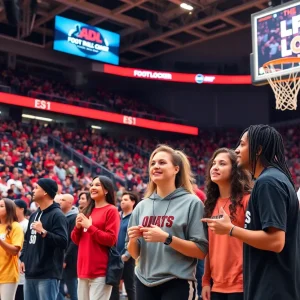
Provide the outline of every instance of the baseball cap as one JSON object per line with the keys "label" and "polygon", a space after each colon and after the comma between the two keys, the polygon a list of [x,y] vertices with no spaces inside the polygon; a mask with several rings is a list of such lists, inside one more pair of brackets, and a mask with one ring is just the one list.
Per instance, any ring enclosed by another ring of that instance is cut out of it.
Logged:
{"label": "baseball cap", "polygon": [[24,210],[24,215],[26,214],[28,207],[27,208],[27,203],[24,201],[20,199],[18,199],[14,201],[15,205],[20,208],[23,208]]}

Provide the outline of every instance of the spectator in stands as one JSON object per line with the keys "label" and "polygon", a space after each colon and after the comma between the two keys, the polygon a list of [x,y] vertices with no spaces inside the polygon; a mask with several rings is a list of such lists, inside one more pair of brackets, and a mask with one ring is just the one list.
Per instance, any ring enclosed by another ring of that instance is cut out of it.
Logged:
{"label": "spectator in stands", "polygon": [[73,161],[71,159],[68,163],[67,176],[69,176],[73,178],[75,181],[77,177],[77,169]]}
{"label": "spectator in stands", "polygon": [[78,255],[78,265],[77,269],[79,278],[78,285],[78,300],[109,300],[111,294],[112,286],[105,284],[105,276],[108,265],[108,248],[116,244],[120,225],[120,218],[117,210],[115,206],[115,196],[112,182],[108,177],[102,176],[94,178],[90,188],[90,195],[92,200],[84,210],[77,216],[76,225],[71,235],[73,242],[79,246]]}
{"label": "spectator in stands", "polygon": [[[121,204],[121,208],[122,212],[121,215],[121,220],[120,229],[118,237],[117,248],[118,252],[122,255],[122,259],[124,263],[124,268],[122,278],[124,282],[128,300],[136,300],[136,288],[134,271],[135,267],[135,259],[131,257],[130,253],[126,250],[125,245],[125,239],[127,234],[128,224],[133,210],[138,203],[139,202],[139,198],[137,194],[127,191],[125,191],[122,196]],[[119,300],[119,285],[113,286],[112,293],[110,300]]]}
{"label": "spectator in stands", "polygon": [[244,259],[243,263],[244,283],[244,300],[263,299],[282,299],[291,300],[300,298],[300,288],[299,284],[300,270],[300,261],[298,256],[300,241],[300,215],[299,204],[292,178],[285,160],[284,151],[284,146],[282,137],[274,128],[267,125],[252,125],[243,132],[236,152],[238,157],[237,162],[239,167],[249,171],[256,180],[247,209],[245,223],[245,228],[233,225],[229,215],[221,208],[223,217],[219,219],[207,219],[202,220],[208,223],[209,228],[213,230],[215,234],[230,235],[244,242]]}
{"label": "spectator in stands", "polygon": [[[19,223],[22,228],[24,235],[26,234],[28,226],[28,219],[26,218],[27,210],[28,207],[26,202],[22,200],[18,199],[14,201],[14,202],[16,206],[16,212],[17,218]],[[25,281],[25,276],[24,274],[20,274],[19,282],[18,283],[18,287],[16,293],[15,300],[24,300],[24,292],[23,288]],[[20,260],[19,263],[21,263]]]}
{"label": "spectator in stands", "polygon": [[83,191],[84,192],[80,192],[78,198],[79,198],[78,203],[79,210],[81,213],[83,209],[88,206],[89,202],[90,201],[91,201],[90,197],[89,192]]}
{"label": "spectator in stands", "polygon": [[68,246],[64,258],[64,262],[63,266],[64,268],[63,275],[63,279],[60,283],[60,291],[57,300],[65,300],[64,285],[65,283],[71,300],[77,300],[77,261],[78,249],[77,245],[75,245],[71,239],[71,233],[75,227],[76,219],[78,213],[78,209],[73,206],[74,198],[71,194],[64,194],[59,196],[59,203],[62,210],[66,217],[68,226]]}
{"label": "spectator in stands", "polygon": [[8,188],[13,190],[14,194],[19,195],[21,194],[21,191],[23,187],[22,182],[18,179],[20,179],[20,176],[17,170],[13,174],[13,178],[8,180],[7,182],[7,186]]}
{"label": "spectator in stands", "polygon": [[[245,215],[251,191],[251,182],[250,175],[246,171],[240,170],[237,166],[237,156],[234,151],[226,148],[221,148],[215,151],[207,167],[207,199],[205,205],[205,217],[214,218],[219,219],[222,214],[220,211],[221,206],[230,216],[234,223],[239,226],[244,226]],[[215,299],[243,299],[243,246],[242,242],[229,236],[221,237],[208,230],[209,252],[205,262],[205,272],[202,282],[202,297],[204,300]],[[222,247],[222,253],[218,250]],[[213,281],[213,285],[211,289],[211,281]]]}
{"label": "spectator in stands", "polygon": [[7,198],[8,198],[12,200],[18,199],[17,198],[17,197],[14,193],[13,189],[8,189],[7,192]]}
{"label": "spectator in stands", "polygon": [[9,188],[8,188],[6,180],[6,176],[5,175],[1,175],[0,182],[0,190],[1,192],[3,197],[7,197],[7,192]]}
{"label": "spectator in stands", "polygon": [[66,170],[64,168],[64,162],[59,160],[56,160],[55,165],[53,170],[54,172],[61,182],[65,181],[66,177]]}
{"label": "spectator in stands", "polygon": [[[135,260],[139,257],[139,263],[136,269],[137,283],[137,299],[157,300],[164,299],[176,300],[187,299],[198,299],[197,294],[194,273],[197,261],[193,258],[204,259],[207,251],[207,242],[203,227],[200,220],[203,215],[203,205],[193,193],[191,170],[187,157],[183,152],[175,150],[167,146],[163,145],[155,149],[151,155],[149,162],[150,181],[144,200],[140,202],[133,212],[128,225],[128,251]],[[177,266],[180,261],[180,267]]]}
{"label": "spectator in stands", "polygon": [[39,204],[39,209],[30,217],[29,224],[29,229],[26,234],[24,248],[21,257],[21,272],[25,273],[24,300],[53,300],[57,297],[59,286],[59,282],[62,278],[64,251],[68,244],[67,221],[58,204],[53,202],[53,200],[57,192],[57,185],[55,181],[43,178],[39,180],[33,192],[33,200]]}
{"label": "spectator in stands", "polygon": [[19,276],[19,266],[18,259],[19,253],[22,248],[24,239],[24,234],[21,227],[18,223],[16,212],[16,207],[13,201],[9,199],[3,198],[0,201],[0,298],[4,300],[14,300],[16,291],[18,286]]}

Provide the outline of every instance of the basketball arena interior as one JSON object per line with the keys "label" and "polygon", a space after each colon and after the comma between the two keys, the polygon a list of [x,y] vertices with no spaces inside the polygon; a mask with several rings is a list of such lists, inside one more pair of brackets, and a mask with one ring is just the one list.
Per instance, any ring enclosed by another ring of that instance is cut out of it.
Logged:
{"label": "basketball arena interior", "polygon": [[[57,195],[72,194],[73,206],[78,207],[81,192],[89,193],[94,179],[103,176],[109,178],[113,185],[117,207],[120,212],[123,192],[134,193],[143,200],[150,180],[149,158],[158,145],[164,144],[184,152],[188,158],[194,178],[194,189],[205,205],[207,174],[207,167],[214,152],[220,148],[237,149],[244,130],[251,125],[266,124],[275,128],[283,137],[285,159],[297,192],[300,187],[300,115],[297,106],[300,41],[300,6],[298,1],[262,0],[10,0],[0,0],[0,197],[26,202],[28,219],[37,208],[32,197],[40,180],[51,179],[57,184]],[[279,88],[269,82],[268,72],[284,76],[275,81]],[[65,286],[60,291],[66,299],[73,299]],[[120,297],[127,300],[126,289],[120,284]],[[281,69],[274,67],[267,68],[274,59],[282,65]],[[90,295],[89,299],[109,299],[104,297]],[[281,85],[282,81],[288,82],[289,87]],[[196,299],[196,295],[181,299]]]}

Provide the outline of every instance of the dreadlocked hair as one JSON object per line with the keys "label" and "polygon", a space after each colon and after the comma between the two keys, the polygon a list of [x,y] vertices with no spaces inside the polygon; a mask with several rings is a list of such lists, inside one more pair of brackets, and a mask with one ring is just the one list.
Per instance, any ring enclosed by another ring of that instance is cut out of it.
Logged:
{"label": "dreadlocked hair", "polygon": [[220,192],[219,188],[217,184],[211,180],[210,171],[213,165],[214,161],[218,154],[224,153],[228,154],[232,167],[230,177],[231,192],[229,209],[230,213],[230,217],[233,222],[236,218],[237,207],[243,207],[242,200],[244,195],[251,193],[252,187],[251,178],[249,172],[243,170],[237,166],[237,157],[236,153],[232,150],[227,148],[221,148],[216,150],[208,163],[206,171],[206,191],[207,199],[205,202],[204,217],[209,218],[211,217],[216,205],[217,201],[220,196]]}
{"label": "dreadlocked hair", "polygon": [[274,128],[270,126],[266,125],[252,125],[244,131],[242,135],[246,132],[248,133],[249,153],[249,158],[252,176],[254,176],[258,158],[263,166],[264,167],[272,167],[276,168],[282,172],[287,176],[294,188],[295,188],[292,176],[285,160],[284,147],[283,139],[280,133]]}

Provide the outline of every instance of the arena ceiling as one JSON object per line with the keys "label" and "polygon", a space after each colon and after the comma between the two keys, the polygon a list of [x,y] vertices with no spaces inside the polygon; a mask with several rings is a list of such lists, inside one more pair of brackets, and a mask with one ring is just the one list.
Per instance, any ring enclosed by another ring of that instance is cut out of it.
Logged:
{"label": "arena ceiling", "polygon": [[[17,39],[40,47],[51,48],[53,43],[54,16],[59,15],[112,31],[117,32],[121,35],[121,45],[120,52],[121,64],[133,64],[177,50],[182,49],[242,30],[250,27],[251,14],[268,7],[268,0],[150,0],[57,0],[53,1],[47,0],[38,0],[38,5],[34,17],[30,12],[30,0],[22,0],[21,22],[18,28],[8,25],[4,8],[0,4],[0,36],[7,39]],[[194,9],[190,12],[179,7],[182,2],[190,4]]]}

